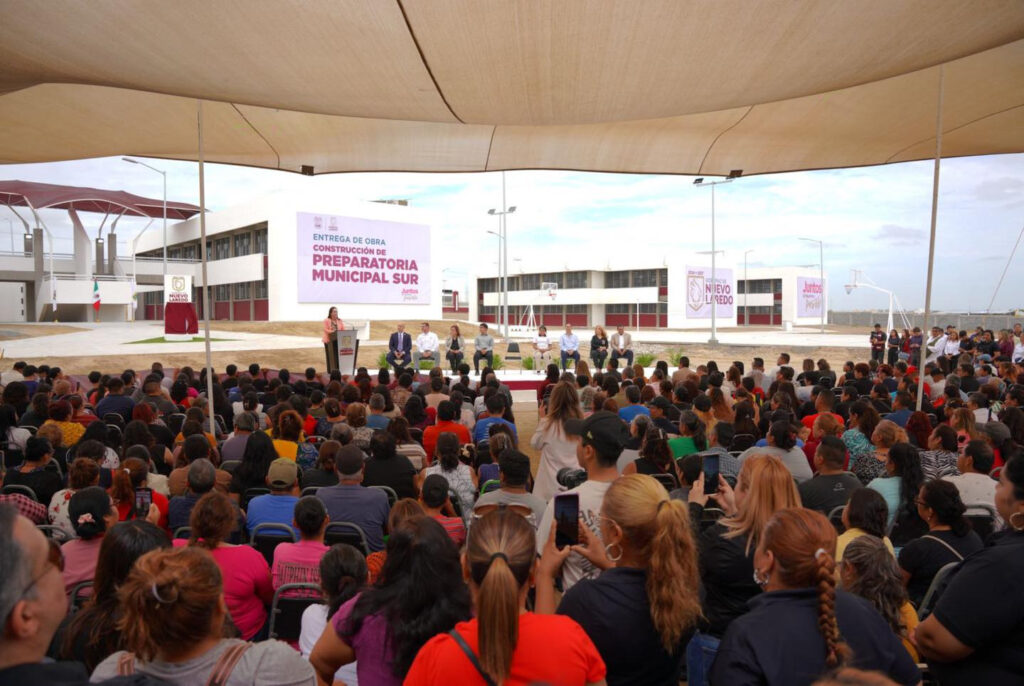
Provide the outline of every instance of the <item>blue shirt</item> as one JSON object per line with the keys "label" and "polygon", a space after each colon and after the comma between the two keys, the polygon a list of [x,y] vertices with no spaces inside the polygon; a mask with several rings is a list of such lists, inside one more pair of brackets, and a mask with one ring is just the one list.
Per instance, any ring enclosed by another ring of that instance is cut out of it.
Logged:
{"label": "blue shirt", "polygon": [[188,527],[191,513],[200,496],[195,495],[189,492],[182,496],[176,496],[171,498],[168,505],[168,527],[172,533],[177,529],[183,527]]}
{"label": "blue shirt", "polygon": [[560,349],[563,351],[572,352],[578,350],[579,346],[579,339],[577,335],[573,334],[562,334],[559,339]]}
{"label": "blue shirt", "polygon": [[366,423],[367,426],[374,430],[386,430],[390,422],[390,418],[381,414],[372,414],[372,413],[367,416]]}
{"label": "blue shirt", "polygon": [[331,522],[350,522],[360,527],[365,534],[368,546],[372,553],[384,549],[383,535],[390,511],[387,495],[383,490],[355,484],[341,484],[331,487],[321,487],[315,495],[325,504]]}
{"label": "blue shirt", "polygon": [[900,506],[901,478],[896,476],[890,476],[888,477],[879,477],[872,480],[867,487],[880,493],[884,498],[888,507],[888,514],[887,525],[891,525]]}
{"label": "blue shirt", "polygon": [[298,536],[298,531],[293,525],[295,505],[298,501],[298,497],[291,495],[284,495],[265,494],[256,497],[249,501],[247,512],[247,519],[246,526],[250,534],[257,525],[268,523],[278,523],[291,526]]}
{"label": "blue shirt", "polygon": [[107,395],[98,402],[95,408],[95,413],[101,420],[106,413],[116,413],[121,415],[127,422],[131,421],[131,417],[135,404],[130,397],[122,395]]}
{"label": "blue shirt", "polygon": [[500,417],[487,417],[477,421],[474,428],[473,437],[474,442],[476,443],[489,438],[489,427],[494,424],[500,423],[509,427],[513,435],[517,437],[516,428],[514,424]]}
{"label": "blue shirt", "polygon": [[[621,419],[630,424],[636,416],[641,415],[650,416],[650,411],[646,406],[639,404],[634,405],[628,405],[619,409],[618,414]],[[672,431],[676,432],[677,430]]]}

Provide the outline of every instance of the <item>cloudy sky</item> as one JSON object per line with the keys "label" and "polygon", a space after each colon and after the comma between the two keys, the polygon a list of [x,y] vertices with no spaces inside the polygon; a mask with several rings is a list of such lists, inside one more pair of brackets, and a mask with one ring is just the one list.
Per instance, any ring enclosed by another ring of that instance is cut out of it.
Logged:
{"label": "cloudy sky", "polygon": [[[923,162],[844,170],[792,173],[744,178],[716,189],[717,248],[728,251],[726,259],[741,263],[743,251],[751,249],[750,266],[818,265],[818,246],[798,240],[799,235],[824,239],[830,303],[837,310],[887,307],[886,296],[862,288],[848,296],[842,287],[854,268],[881,286],[895,291],[907,310],[922,308],[924,301],[933,163]],[[710,200],[708,188],[694,188],[691,177],[538,171],[516,171],[506,176],[508,204],[519,208],[509,221],[510,272],[520,271],[513,260],[560,251],[569,266],[581,256],[615,265],[615,254],[625,249],[634,254],[669,260],[675,250],[710,250]],[[433,211],[446,250],[439,257],[453,286],[468,273],[493,270],[497,255],[496,239],[485,232],[496,227],[487,210],[501,205],[501,174],[340,174],[306,177],[290,173],[207,164],[207,202],[211,210],[225,209],[269,192],[309,187],[352,199],[408,198],[412,204]],[[932,308],[961,311],[986,309],[1024,223],[1024,154],[944,160],[942,167]],[[7,165],[0,170],[0,178],[120,189],[155,198],[163,197],[160,175],[114,157],[52,164]],[[194,163],[153,160],[152,165],[167,170],[169,200],[198,203],[198,171]],[[1024,306],[1024,248],[1020,246],[992,307],[994,312]],[[57,252],[70,251],[70,226],[65,212],[50,212],[44,218],[58,235]],[[131,254],[127,242],[145,223],[126,219],[119,224],[120,254]],[[7,221],[0,221],[0,250],[10,250]],[[82,216],[93,236],[99,215]],[[14,216],[0,208],[0,219]]]}

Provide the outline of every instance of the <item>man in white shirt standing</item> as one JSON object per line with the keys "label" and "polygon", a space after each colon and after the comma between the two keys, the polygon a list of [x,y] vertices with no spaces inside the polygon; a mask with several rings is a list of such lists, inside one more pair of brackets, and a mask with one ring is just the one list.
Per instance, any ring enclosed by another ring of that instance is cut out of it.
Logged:
{"label": "man in white shirt standing", "polygon": [[537,335],[534,336],[532,343],[533,351],[534,369],[540,373],[544,373],[544,368],[541,363],[543,360],[551,361],[551,341],[545,326],[540,326]]}
{"label": "man in white shirt standing", "polygon": [[617,328],[616,333],[612,334],[610,341],[611,349],[611,361],[615,362],[624,357],[627,361],[627,366],[632,366],[634,354],[631,345],[631,335],[624,332],[624,327],[620,324]]}
{"label": "man in white shirt standing", "polygon": [[420,361],[425,359],[437,363],[438,357],[439,340],[437,335],[430,330],[430,325],[425,322],[421,325],[421,334],[418,335],[416,341],[417,350],[413,352],[414,371],[419,374]]}
{"label": "man in white shirt standing", "polygon": [[562,371],[566,371],[566,364],[568,359],[573,359],[575,365],[578,365],[580,359],[579,350],[579,340],[572,330],[572,325],[568,324],[565,327],[565,331],[560,338],[560,352]]}
{"label": "man in white shirt standing", "polygon": [[[932,362],[942,365],[939,361],[943,354],[947,340],[947,338],[939,327],[936,326],[931,328],[931,334],[928,338],[925,346],[927,355],[925,359],[925,365]],[[944,371],[948,374],[949,370],[944,367]]]}

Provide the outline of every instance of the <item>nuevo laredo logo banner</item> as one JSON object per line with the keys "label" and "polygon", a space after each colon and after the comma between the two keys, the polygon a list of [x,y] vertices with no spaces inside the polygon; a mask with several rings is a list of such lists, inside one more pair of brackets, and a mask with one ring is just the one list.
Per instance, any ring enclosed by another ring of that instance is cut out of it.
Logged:
{"label": "nuevo laredo logo banner", "polygon": [[695,266],[686,266],[686,318],[691,319],[707,319],[711,317],[711,306],[715,303],[717,317],[730,318],[734,316],[734,300],[735,286],[732,269],[716,267],[713,282],[711,267]]}

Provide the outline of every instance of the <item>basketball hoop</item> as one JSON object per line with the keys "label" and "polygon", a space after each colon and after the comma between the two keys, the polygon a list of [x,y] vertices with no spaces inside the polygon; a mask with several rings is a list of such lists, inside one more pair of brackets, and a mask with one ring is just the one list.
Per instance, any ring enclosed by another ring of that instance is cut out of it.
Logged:
{"label": "basketball hoop", "polygon": [[550,289],[549,289],[547,294],[550,299],[553,300],[556,298],[557,292],[556,290]]}
{"label": "basketball hoop", "polygon": [[541,284],[541,298],[546,295],[550,302],[556,300],[557,294],[558,284],[553,282],[545,282]]}

